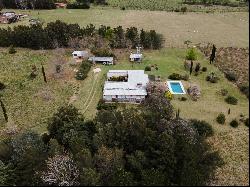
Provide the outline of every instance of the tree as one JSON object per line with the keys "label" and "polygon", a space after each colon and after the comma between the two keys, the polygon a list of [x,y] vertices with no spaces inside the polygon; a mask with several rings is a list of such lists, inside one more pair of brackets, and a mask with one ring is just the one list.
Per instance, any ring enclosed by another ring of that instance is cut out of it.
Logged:
{"label": "tree", "polygon": [[10,144],[12,151],[12,153],[11,158],[9,162],[12,166],[14,170],[13,174],[15,177],[14,183],[20,185],[36,185],[41,183],[39,175],[39,174],[36,173],[43,168],[45,164],[45,160],[47,159],[47,147],[43,142],[40,136],[37,134],[31,131],[27,131],[15,137],[11,140]]}
{"label": "tree", "polygon": [[52,185],[66,186],[70,186],[79,185],[79,170],[74,162],[70,157],[70,156],[66,154],[64,155],[57,155],[53,157],[48,159],[46,162],[47,167],[46,171],[42,173],[41,178],[45,184]]}
{"label": "tree", "polygon": [[210,65],[213,61],[214,63],[214,60],[216,55],[215,52],[216,54],[216,49],[215,45],[213,45],[212,52],[210,56]]}
{"label": "tree", "polygon": [[101,179],[102,179],[104,185],[112,185],[112,182],[110,181],[116,181],[116,179],[112,179],[113,175],[117,172],[116,171],[124,167],[123,152],[122,150],[116,148],[112,149],[107,148],[103,146],[99,148],[97,153],[95,157],[95,163],[97,170],[101,175]]}
{"label": "tree", "polygon": [[4,1],[0,0],[0,12],[3,8],[3,2]]}
{"label": "tree", "polygon": [[137,28],[135,27],[129,27],[131,28],[127,28],[126,33],[125,35],[127,39],[129,39],[132,43],[132,48],[134,48],[138,45],[139,41],[139,37]]}
{"label": "tree", "polygon": [[4,104],[2,100],[1,99],[0,97],[0,103],[4,116],[6,122],[8,122],[8,117],[6,109]]}
{"label": "tree", "polygon": [[13,185],[12,180],[13,180],[12,176],[13,177],[12,175],[13,171],[10,167],[10,165],[8,165],[4,164],[0,159],[0,185],[2,186]]}
{"label": "tree", "polygon": [[47,81],[45,71],[43,65],[42,66],[42,72],[45,84],[46,82],[47,84]]}

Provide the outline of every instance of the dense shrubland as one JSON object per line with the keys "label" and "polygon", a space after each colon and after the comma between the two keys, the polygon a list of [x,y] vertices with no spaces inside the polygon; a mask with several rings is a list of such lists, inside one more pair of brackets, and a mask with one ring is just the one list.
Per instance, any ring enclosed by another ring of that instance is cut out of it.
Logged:
{"label": "dense shrubland", "polygon": [[192,120],[188,121],[181,119],[179,115],[175,117],[173,108],[169,101],[161,94],[152,93],[138,108],[122,109],[100,110],[94,120],[88,121],[80,114],[76,108],[71,105],[59,108],[52,118],[48,120],[48,134],[44,134],[42,137],[32,132],[24,132],[15,137],[0,142],[0,162],[1,184],[6,185],[106,185],[200,185],[205,184],[213,174],[214,169],[221,163],[217,152],[213,152],[210,145],[206,142],[206,137],[213,135],[213,131],[210,125],[203,121]]}
{"label": "dense shrubland", "polygon": [[93,48],[98,47],[99,49],[104,42],[108,43],[109,46],[113,48],[133,48],[140,44],[146,49],[158,49],[162,47],[164,41],[162,35],[155,32],[154,30],[148,31],[141,30],[141,31],[134,27],[128,28],[125,30],[120,26],[116,28],[112,28],[104,26],[97,28],[92,24],[88,25],[84,28],[80,28],[79,24],[68,24],[57,20],[57,21],[48,23],[47,26],[43,27],[40,25],[25,26],[21,25],[17,26],[12,29],[10,28],[6,29],[0,28],[0,47],[7,47],[11,45],[17,47],[22,47],[36,49],[50,49],[58,47],[79,47],[92,45]]}

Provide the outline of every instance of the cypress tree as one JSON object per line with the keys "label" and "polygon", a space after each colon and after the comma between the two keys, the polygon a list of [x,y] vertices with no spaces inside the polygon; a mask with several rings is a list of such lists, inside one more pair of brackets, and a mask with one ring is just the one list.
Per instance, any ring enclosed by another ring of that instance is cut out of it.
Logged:
{"label": "cypress tree", "polygon": [[213,45],[212,52],[210,56],[210,65],[213,61],[214,62],[215,57],[216,49],[215,45]]}
{"label": "cypress tree", "polygon": [[6,121],[7,122],[8,122],[8,118],[7,114],[6,109],[0,97],[0,104],[3,111],[4,117]]}
{"label": "cypress tree", "polygon": [[42,72],[44,80],[44,82],[48,83],[47,82],[45,71],[43,65],[42,66]]}
{"label": "cypress tree", "polygon": [[190,73],[191,76],[193,69],[193,61],[191,60]]}

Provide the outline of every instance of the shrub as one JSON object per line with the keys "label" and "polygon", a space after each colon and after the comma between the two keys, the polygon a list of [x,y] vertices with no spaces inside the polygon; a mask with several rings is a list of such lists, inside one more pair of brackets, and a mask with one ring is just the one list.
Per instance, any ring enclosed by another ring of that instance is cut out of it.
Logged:
{"label": "shrub", "polygon": [[238,127],[239,124],[237,120],[235,119],[230,122],[230,126],[235,128]]}
{"label": "shrub", "polygon": [[226,74],[225,72],[225,77],[230,81],[237,81],[237,75],[233,72],[227,72]]}
{"label": "shrub", "polygon": [[195,72],[198,73],[200,70],[200,63],[197,63],[195,68]]}
{"label": "shrub", "polygon": [[192,100],[197,101],[200,97],[201,93],[200,88],[196,85],[192,86],[190,86],[187,90],[188,94],[191,96]]}
{"label": "shrub", "polygon": [[126,8],[124,6],[119,9],[124,10],[126,9]]}
{"label": "shrub", "polygon": [[228,90],[224,89],[221,89],[220,92],[222,96],[226,96],[228,94]]}
{"label": "shrub", "polygon": [[244,123],[248,128],[249,126],[249,118],[246,118],[244,122]]}
{"label": "shrub", "polygon": [[233,96],[229,96],[225,98],[225,100],[228,104],[237,105],[238,101],[237,98],[236,98]]}
{"label": "shrub", "polygon": [[102,99],[100,99],[98,103],[96,108],[98,109],[96,110],[113,110],[117,109],[118,105],[117,103],[104,103],[106,102]]}
{"label": "shrub", "polygon": [[187,12],[187,7],[181,7],[181,12],[183,13]]}
{"label": "shrub", "polygon": [[205,72],[207,71],[207,67],[202,67],[202,71]]}
{"label": "shrub", "polygon": [[219,76],[218,78],[214,72],[212,72],[206,77],[206,81],[208,81],[212,83],[217,83],[219,79]]}
{"label": "shrub", "polygon": [[196,60],[197,58],[197,54],[195,49],[193,48],[189,49],[187,52],[186,59],[189,60]]}
{"label": "shrub", "polygon": [[178,99],[181,101],[186,101],[188,99],[186,97],[182,97]]}
{"label": "shrub", "polygon": [[61,71],[62,66],[59,64],[57,64],[56,67],[56,72],[58,73],[62,72]]}
{"label": "shrub", "polygon": [[91,68],[91,64],[87,61],[83,62],[82,62],[78,71],[75,76],[76,79],[79,80],[84,80],[87,76],[87,75]]}
{"label": "shrub", "polygon": [[5,83],[0,82],[0,90],[2,90],[6,88],[7,87],[3,84]]}
{"label": "shrub", "polygon": [[13,45],[11,45],[9,49],[9,54],[15,54],[16,52],[16,51]]}
{"label": "shrub", "polygon": [[170,79],[173,80],[182,80],[182,76],[180,74],[176,73],[173,73],[167,77]]}
{"label": "shrub", "polygon": [[192,119],[190,120],[192,125],[197,131],[200,136],[207,137],[212,136],[214,133],[213,129],[211,125],[205,121],[195,120],[197,119]]}
{"label": "shrub", "polygon": [[146,66],[145,69],[145,71],[151,71],[151,67],[150,66]]}
{"label": "shrub", "polygon": [[248,97],[246,98],[249,98],[249,85],[240,85],[239,87],[241,92]]}
{"label": "shrub", "polygon": [[173,99],[173,95],[170,91],[166,91],[168,92],[165,92],[165,96],[168,100],[172,100]]}
{"label": "shrub", "polygon": [[225,115],[222,113],[221,113],[217,116],[216,121],[220,124],[224,124],[226,119],[225,120]]}

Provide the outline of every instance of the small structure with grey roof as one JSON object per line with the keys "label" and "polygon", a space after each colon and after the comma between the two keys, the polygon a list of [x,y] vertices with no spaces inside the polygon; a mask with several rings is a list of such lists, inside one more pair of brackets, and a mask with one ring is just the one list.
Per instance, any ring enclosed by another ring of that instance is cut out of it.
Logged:
{"label": "small structure with grey roof", "polygon": [[72,54],[74,59],[82,59],[87,56],[88,52],[86,51],[74,51]]}
{"label": "small structure with grey roof", "polygon": [[133,62],[141,62],[142,60],[142,56],[143,58],[142,54],[134,53],[136,54],[131,53],[130,56],[130,61]]}
{"label": "small structure with grey roof", "polygon": [[89,57],[91,58],[87,59],[93,63],[102,63],[104,65],[113,65],[113,57]]}
{"label": "small structure with grey roof", "polygon": [[[123,102],[140,103],[144,100],[147,95],[146,87],[149,80],[148,75],[144,73],[144,70],[110,70],[107,74],[107,78],[109,79],[105,82],[103,92],[103,99],[107,102]],[[115,81],[115,80],[119,80],[120,81]]]}

